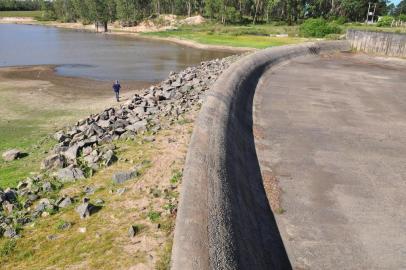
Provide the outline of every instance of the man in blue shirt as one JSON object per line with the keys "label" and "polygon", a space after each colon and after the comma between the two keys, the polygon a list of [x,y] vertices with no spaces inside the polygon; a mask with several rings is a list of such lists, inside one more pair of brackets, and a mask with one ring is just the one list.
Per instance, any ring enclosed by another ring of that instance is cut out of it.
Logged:
{"label": "man in blue shirt", "polygon": [[113,92],[114,90],[116,97],[118,103],[119,101],[119,94],[121,87],[121,86],[118,80],[117,79],[113,85]]}

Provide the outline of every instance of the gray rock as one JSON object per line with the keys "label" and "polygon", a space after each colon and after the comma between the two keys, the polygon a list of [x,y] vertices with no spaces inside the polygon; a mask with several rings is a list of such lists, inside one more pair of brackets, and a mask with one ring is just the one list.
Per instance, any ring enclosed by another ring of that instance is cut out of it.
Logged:
{"label": "gray rock", "polygon": [[123,132],[124,134],[126,130],[123,128],[117,128],[114,130],[114,134],[115,133],[119,135],[123,134]]}
{"label": "gray rock", "polygon": [[48,234],[47,239],[51,241],[54,240],[58,239],[60,237],[58,235],[52,234],[50,235],[49,236]]}
{"label": "gray rock", "polygon": [[73,182],[76,180],[83,179],[85,178],[83,173],[81,169],[73,167],[66,167],[68,168],[61,169],[58,171],[57,176],[62,182]]}
{"label": "gray rock", "polygon": [[111,124],[109,120],[99,120],[99,121],[98,123],[101,128],[105,128],[105,129],[109,128]]}
{"label": "gray rock", "polygon": [[65,221],[57,227],[59,228],[57,229],[62,230],[67,230],[71,228],[72,224],[69,222]]}
{"label": "gray rock", "polygon": [[119,195],[125,194],[124,193],[126,190],[126,188],[119,188],[120,189],[117,189],[116,193]]}
{"label": "gray rock", "polygon": [[15,208],[16,210],[16,206],[14,204],[7,201],[6,201],[2,203],[3,209],[6,213],[11,214],[14,210]]}
{"label": "gray rock", "polygon": [[15,229],[10,227],[6,228],[3,234],[4,237],[7,238],[15,238],[17,235],[17,233]]}
{"label": "gray rock", "polygon": [[95,134],[99,136],[103,134],[104,133],[104,129],[96,124],[94,123],[92,123],[89,127],[89,128],[86,133],[87,136],[89,137],[95,135]]}
{"label": "gray rock", "polygon": [[16,202],[17,200],[17,194],[16,190],[9,188],[7,188],[4,192],[2,196],[4,199],[4,200],[13,203],[11,202]]}
{"label": "gray rock", "polygon": [[163,91],[166,92],[173,91],[171,90],[175,89],[175,87],[171,85],[163,85],[162,88]]}
{"label": "gray rock", "polygon": [[40,213],[45,211],[46,209],[51,207],[51,204],[49,200],[50,199],[44,198],[40,200],[35,208],[35,212],[40,212]]}
{"label": "gray rock", "polygon": [[83,191],[85,194],[90,195],[94,194],[96,189],[94,186],[86,186]]}
{"label": "gray rock", "polygon": [[87,156],[91,154],[93,150],[94,149],[90,146],[86,146],[88,147],[84,147],[82,151],[83,155],[83,156]]}
{"label": "gray rock", "polygon": [[143,131],[147,129],[147,121],[143,120],[141,121],[140,121],[126,127],[126,130],[138,133],[141,131]]}
{"label": "gray rock", "polygon": [[96,205],[99,205],[104,204],[104,200],[100,199],[97,199],[94,201]]}
{"label": "gray rock", "polygon": [[105,165],[108,166],[112,164],[116,159],[116,158],[113,151],[111,150],[107,150],[105,154],[103,154],[102,158],[104,162]]}
{"label": "gray rock", "polygon": [[137,176],[137,171],[125,171],[127,172],[122,171],[124,172],[119,172],[114,174],[112,177],[113,183],[117,184],[121,184]]}
{"label": "gray rock", "polygon": [[87,202],[83,203],[76,208],[76,211],[79,215],[81,219],[87,218],[91,216],[94,212],[95,210],[95,206]]}
{"label": "gray rock", "polygon": [[39,200],[39,196],[36,194],[29,194],[28,196],[28,200],[32,201],[32,202],[37,200],[38,198]]}
{"label": "gray rock", "polygon": [[7,151],[2,154],[2,158],[6,161],[12,161],[22,156],[22,152],[20,150],[16,149],[12,149]]}
{"label": "gray rock", "polygon": [[58,207],[63,208],[65,208],[69,206],[73,203],[73,200],[69,197],[67,197],[63,199],[58,205]]}
{"label": "gray rock", "polygon": [[131,225],[129,229],[128,230],[128,235],[129,237],[133,237],[136,236],[137,233],[138,235],[139,231],[139,227],[135,225]]}
{"label": "gray rock", "polygon": [[53,138],[59,142],[63,142],[66,138],[66,137],[63,131],[59,131],[55,133],[53,137]]}
{"label": "gray rock", "polygon": [[49,170],[57,168],[63,168],[63,167],[65,163],[65,159],[63,155],[57,154],[53,154],[44,159],[41,164],[41,170]]}
{"label": "gray rock", "polygon": [[77,156],[78,158],[78,153],[79,147],[78,145],[74,145],[68,148],[63,154],[67,160],[68,161],[73,162],[71,161],[76,161]]}
{"label": "gray rock", "polygon": [[52,191],[52,184],[48,181],[47,181],[43,183],[42,188],[43,191],[48,192]]}

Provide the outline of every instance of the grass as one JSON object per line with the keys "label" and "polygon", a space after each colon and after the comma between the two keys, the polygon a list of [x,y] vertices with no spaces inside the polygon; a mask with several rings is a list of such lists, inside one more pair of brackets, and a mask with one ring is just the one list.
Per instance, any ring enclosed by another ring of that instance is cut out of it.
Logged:
{"label": "grass", "polygon": [[173,173],[172,178],[171,176],[170,183],[172,184],[176,184],[180,182],[182,178],[182,172],[178,170],[174,170]]}
{"label": "grass", "polygon": [[[316,40],[312,39],[299,37],[299,26],[276,25],[272,24],[250,25],[223,25],[209,22],[201,25],[191,26],[186,25],[178,27],[178,29],[158,32],[151,32],[143,33],[144,36],[149,36],[167,38],[175,38],[194,41],[198,43],[212,45],[253,48],[259,49],[276,46],[294,44]],[[406,27],[401,27],[394,28],[386,27],[379,27],[372,25],[366,25],[359,23],[350,23],[340,26],[343,35],[347,29],[355,29],[375,31],[406,33]],[[277,34],[287,34],[287,37],[276,37]],[[340,35],[336,35],[337,39]]]}
{"label": "grass", "polygon": [[[177,191],[169,188],[171,185],[169,179],[179,178],[187,148],[187,142],[182,149],[182,158],[174,154],[172,150],[168,148],[168,137],[174,136],[179,140],[187,130],[191,129],[192,123],[186,127],[179,124],[169,130],[164,130],[156,135],[156,142],[143,142],[141,135],[136,141],[116,141],[117,153],[119,160],[111,166],[106,168],[85,180],[66,185],[61,192],[76,198],[76,202],[70,207],[47,217],[41,218],[23,228],[21,238],[11,241],[7,239],[0,239],[0,261],[1,269],[94,269],[127,269],[140,263],[148,265],[149,261],[149,254],[155,258],[154,269],[169,269],[175,216],[171,211],[178,205],[174,199]],[[87,219],[80,219],[74,209],[79,203],[84,195],[89,197],[92,202],[97,199],[101,199],[105,201],[101,210]],[[138,177],[121,185],[127,189],[126,194],[119,196],[115,191],[118,187],[114,185],[111,179],[112,174],[118,171],[125,171],[136,166],[140,168]],[[157,187],[161,190],[167,190],[164,197],[156,197],[148,191]],[[128,237],[128,230],[129,226],[138,226],[136,237]],[[91,195],[86,195],[82,192],[85,186],[94,186],[96,191]],[[80,233],[79,228],[86,228],[86,233]],[[62,229],[65,223],[69,223],[70,227]],[[55,240],[49,240],[50,235],[56,236]],[[182,133],[176,128],[183,128]],[[147,247],[143,248],[147,242]]]}
{"label": "grass", "polygon": [[169,270],[170,268],[170,263],[172,248],[173,244],[172,240],[164,244],[164,246],[159,255],[159,259],[156,265],[156,270]]}
{"label": "grass", "polygon": [[[310,40],[301,37],[297,37],[298,31],[297,26],[287,26],[263,25],[246,25],[242,26],[226,25],[227,26],[213,23],[207,23],[202,25],[192,26],[180,26],[178,29],[159,32],[150,32],[142,34],[145,36],[154,36],[166,38],[174,38],[190,40],[203,44],[227,46],[237,47],[256,48],[258,49],[276,46],[301,43]],[[279,34],[288,34],[288,37],[281,37],[269,36],[272,35],[276,35]]]}
{"label": "grass", "polygon": [[0,11],[0,18],[5,17],[30,17],[34,18],[35,17],[40,17],[42,13],[41,11]]}
{"label": "grass", "polygon": [[344,30],[351,29],[355,29],[368,31],[385,32],[405,33],[406,33],[406,27],[379,27],[372,25],[367,25],[359,23],[348,23],[343,26]]}
{"label": "grass", "polygon": [[40,163],[39,161],[45,158],[47,152],[55,142],[47,135],[50,131],[50,129],[44,127],[41,118],[53,119],[46,114],[39,113],[30,119],[18,119],[9,121],[2,119],[0,121],[0,153],[2,153],[8,149],[13,148],[17,148],[29,154],[28,156],[21,159],[10,162],[6,162],[1,159],[0,162],[0,187],[14,186],[20,180],[30,175],[30,173],[39,171]]}
{"label": "grass", "polygon": [[[24,104],[19,104],[18,100],[11,100],[0,91],[0,103],[4,109],[7,109],[14,117],[2,117],[0,120],[0,153],[12,148],[18,148],[29,155],[24,158],[10,162],[6,162],[0,158],[0,187],[15,186],[21,180],[29,176],[31,172],[38,172],[40,167],[40,161],[46,157],[48,151],[55,142],[48,134],[57,129],[54,125],[60,118],[71,117],[73,120],[78,114],[74,112],[62,110],[49,109],[38,110],[34,108],[32,109]],[[79,115],[84,113],[82,111]]]}

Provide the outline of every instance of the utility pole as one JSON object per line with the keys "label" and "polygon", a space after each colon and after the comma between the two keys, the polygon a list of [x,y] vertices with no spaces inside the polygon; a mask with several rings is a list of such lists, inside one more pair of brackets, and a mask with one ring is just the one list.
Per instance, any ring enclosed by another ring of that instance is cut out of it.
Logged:
{"label": "utility pole", "polygon": [[376,8],[377,4],[375,2],[373,12],[369,11],[371,10],[371,2],[368,3],[368,8],[366,20],[366,24],[373,24],[374,22]]}

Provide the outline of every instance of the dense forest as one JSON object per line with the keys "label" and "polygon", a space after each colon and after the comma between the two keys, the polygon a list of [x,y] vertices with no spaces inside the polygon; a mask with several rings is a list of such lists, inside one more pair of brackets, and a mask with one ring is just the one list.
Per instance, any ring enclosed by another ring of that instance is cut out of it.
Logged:
{"label": "dense forest", "polygon": [[308,18],[322,17],[326,19],[338,19],[348,21],[364,21],[370,2],[375,10],[376,16],[406,14],[406,0],[402,1],[397,7],[385,0],[52,0],[28,0],[24,1],[18,0],[0,0],[0,10],[28,10],[43,9],[45,18],[56,19],[66,22],[75,21],[81,21],[85,23],[98,22],[107,26],[108,22],[119,20],[124,25],[132,25],[145,18],[160,14],[174,14],[188,16],[199,14],[223,23],[258,23],[278,21],[293,24],[300,22]]}

